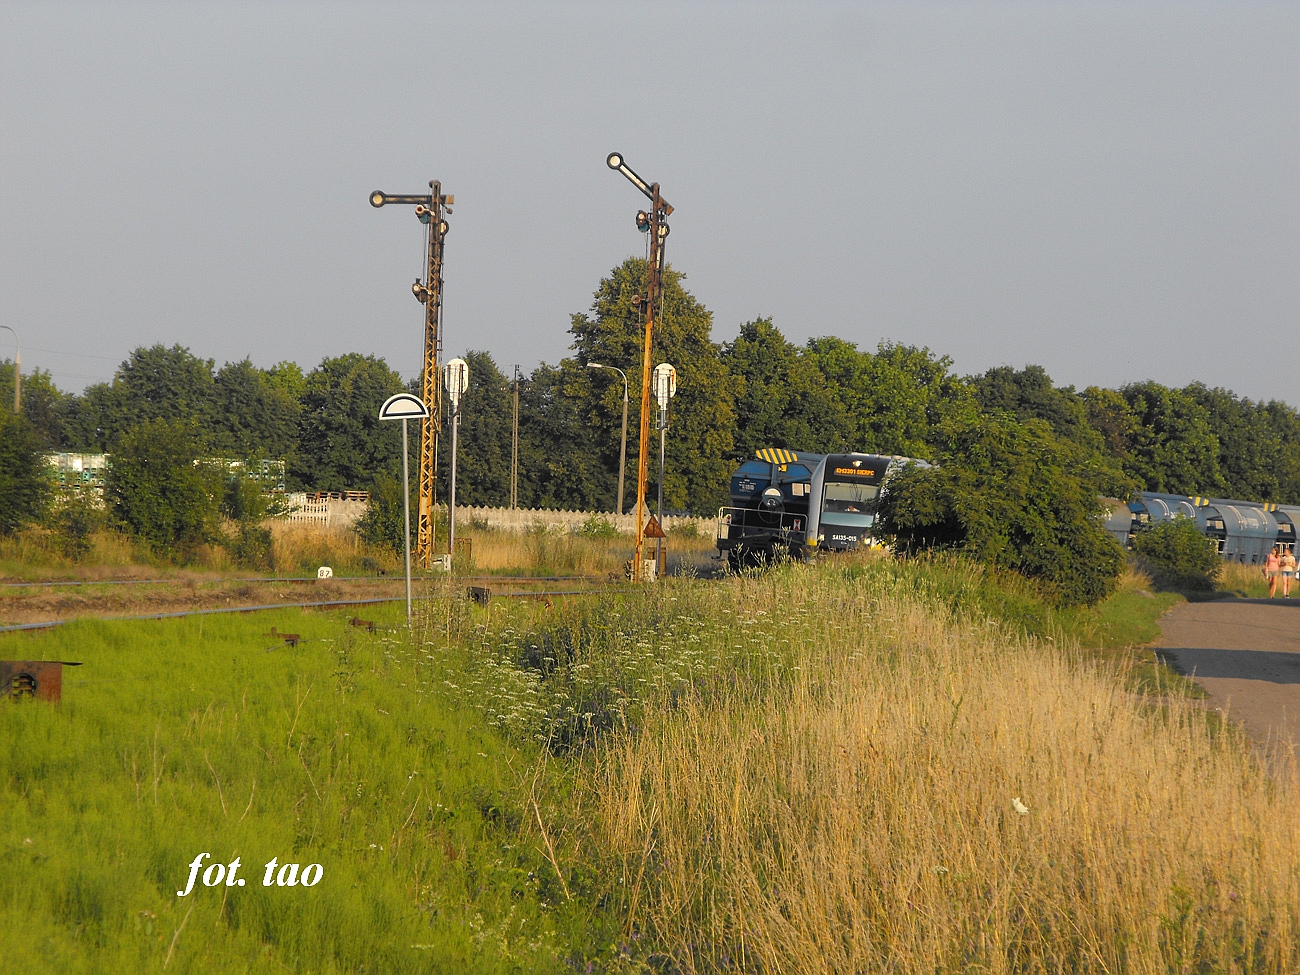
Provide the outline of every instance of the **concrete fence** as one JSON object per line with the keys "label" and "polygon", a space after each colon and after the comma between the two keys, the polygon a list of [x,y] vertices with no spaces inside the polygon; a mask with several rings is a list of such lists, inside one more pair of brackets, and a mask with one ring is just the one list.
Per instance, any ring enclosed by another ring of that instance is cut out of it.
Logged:
{"label": "concrete fence", "polygon": [[[631,535],[635,533],[635,516],[631,514],[619,515],[611,513],[543,509],[512,509],[508,508],[458,505],[456,511],[458,527],[463,530],[484,527],[495,530],[522,532],[541,529],[553,532],[573,532],[594,519],[608,523],[621,533]],[[334,498],[314,498],[302,493],[289,495],[288,499],[295,508],[282,519],[294,523],[314,524],[326,528],[351,528],[364,514],[368,506],[366,501]],[[711,534],[715,528],[715,519],[665,515],[663,528],[667,531],[692,524],[700,534]],[[445,518],[446,506],[440,504],[441,512]]]}

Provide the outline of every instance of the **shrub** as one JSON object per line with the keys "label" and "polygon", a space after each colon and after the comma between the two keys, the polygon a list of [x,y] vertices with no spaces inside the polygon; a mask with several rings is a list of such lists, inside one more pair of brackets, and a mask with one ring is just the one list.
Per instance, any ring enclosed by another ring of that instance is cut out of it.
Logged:
{"label": "shrub", "polygon": [[583,524],[574,530],[574,534],[588,538],[605,539],[617,538],[620,534],[617,528],[606,519],[598,516],[591,516]]}
{"label": "shrub", "polygon": [[220,503],[224,492],[223,475],[214,465],[202,463],[200,443],[191,424],[160,419],[143,422],[125,433],[115,453],[106,479],[106,492],[114,515],[135,535],[158,551],[184,560],[192,556],[199,546],[219,539],[218,524]]}
{"label": "shrub", "polygon": [[937,468],[905,467],[891,479],[879,505],[880,530],[903,552],[956,549],[988,565],[1010,569],[1037,581],[1062,605],[1093,605],[1113,593],[1124,558],[1122,550],[1101,524],[1097,472],[1070,444],[1058,440],[1043,421],[983,416],[950,425],[943,433],[947,440]]}
{"label": "shrub", "polygon": [[1158,582],[1168,588],[1200,591],[1213,590],[1224,565],[1214,541],[1203,533],[1192,518],[1180,517],[1170,521],[1159,523],[1136,534],[1133,541],[1134,552],[1149,565]]}

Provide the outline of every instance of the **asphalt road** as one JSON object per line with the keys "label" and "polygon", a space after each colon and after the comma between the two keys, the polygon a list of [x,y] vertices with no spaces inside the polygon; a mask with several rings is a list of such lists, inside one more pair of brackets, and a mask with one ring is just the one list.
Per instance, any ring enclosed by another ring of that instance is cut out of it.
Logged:
{"label": "asphalt road", "polygon": [[1213,704],[1244,724],[1253,739],[1261,743],[1288,742],[1300,749],[1300,598],[1284,599],[1237,599],[1175,605],[1160,621],[1162,637],[1155,647],[1182,672],[1195,678],[1209,695]]}

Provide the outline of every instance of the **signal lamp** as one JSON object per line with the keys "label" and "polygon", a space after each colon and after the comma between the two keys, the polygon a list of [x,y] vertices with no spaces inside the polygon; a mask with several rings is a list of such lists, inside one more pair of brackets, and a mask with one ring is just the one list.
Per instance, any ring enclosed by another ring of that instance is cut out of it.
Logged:
{"label": "signal lamp", "polygon": [[438,229],[440,235],[445,235],[449,229],[449,225],[447,221],[444,220],[440,222]]}
{"label": "signal lamp", "polygon": [[636,225],[638,230],[644,233],[649,231],[651,227],[651,218],[647,212],[642,210],[637,212],[636,217]]}

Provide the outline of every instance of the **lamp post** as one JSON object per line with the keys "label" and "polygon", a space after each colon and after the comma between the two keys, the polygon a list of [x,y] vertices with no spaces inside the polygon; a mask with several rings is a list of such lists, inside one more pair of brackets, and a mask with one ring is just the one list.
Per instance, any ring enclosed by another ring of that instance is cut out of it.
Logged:
{"label": "lamp post", "polygon": [[659,298],[660,282],[664,267],[664,241],[670,230],[664,219],[673,212],[673,208],[661,197],[658,183],[648,184],[626,165],[620,152],[609,153],[606,161],[608,167],[621,173],[651,201],[651,211],[637,211],[636,220],[637,229],[650,234],[650,245],[645,302],[645,320],[643,350],[637,498],[636,541],[632,576],[635,581],[646,581],[642,558],[645,526],[643,512],[647,478],[652,337],[654,318]]}
{"label": "lamp post", "polygon": [[412,605],[411,582],[409,480],[408,454],[409,454],[407,419],[414,418],[425,420],[429,419],[429,410],[422,400],[408,393],[398,393],[388,398],[380,409],[379,419],[402,419],[403,452],[404,532],[406,596],[406,610],[408,630],[411,624]]}
{"label": "lamp post", "polygon": [[455,358],[448,361],[445,367],[444,385],[452,404],[452,435],[449,510],[449,553],[454,564],[456,486],[457,463],[458,429],[460,414],[460,400],[468,386],[468,364],[464,359]]}
{"label": "lamp post", "polygon": [[15,414],[19,414],[21,405],[20,390],[20,385],[21,361],[19,344],[19,340],[16,331],[8,325],[0,325],[0,328],[8,331],[13,335],[15,343],[15,362],[14,385],[14,410]]}
{"label": "lamp post", "polygon": [[511,467],[511,483],[510,506],[512,510],[517,509],[518,465],[519,399],[519,388],[521,377],[520,367],[517,363],[514,367],[513,386],[514,386],[513,397],[512,458]]}
{"label": "lamp post", "polygon": [[617,367],[599,363],[588,363],[588,369],[607,369],[617,372],[621,377],[624,385],[622,427],[617,494],[617,503],[616,514],[623,515],[624,484],[628,407],[629,401],[627,377],[625,372]]}
{"label": "lamp post", "polygon": [[664,570],[664,548],[662,539],[665,448],[669,403],[676,391],[676,369],[668,363],[660,363],[654,370],[654,390],[660,413],[660,444],[658,494],[658,522],[662,533],[656,540],[656,575],[661,578]]}

